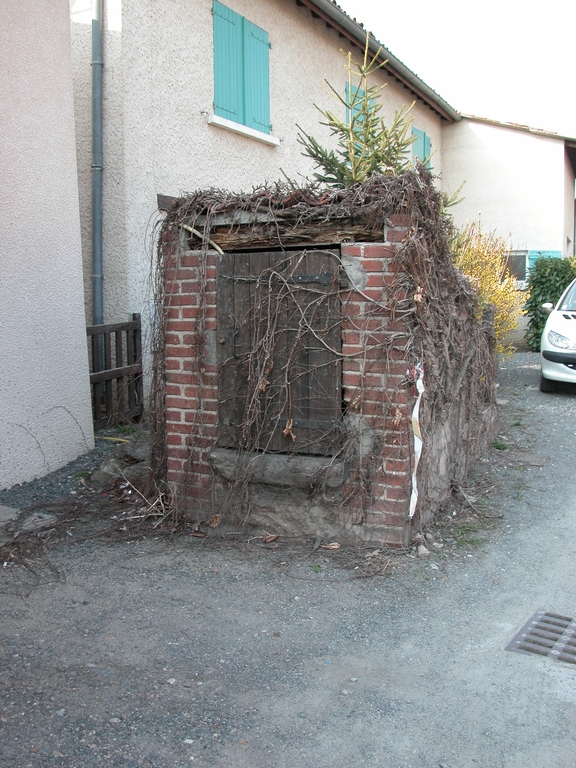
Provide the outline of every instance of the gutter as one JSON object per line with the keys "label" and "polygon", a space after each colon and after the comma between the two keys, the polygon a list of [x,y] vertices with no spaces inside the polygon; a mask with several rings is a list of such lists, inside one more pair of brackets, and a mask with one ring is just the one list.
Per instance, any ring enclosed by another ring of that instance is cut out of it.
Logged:
{"label": "gutter", "polygon": [[[383,46],[378,41],[374,36],[370,34],[369,45],[370,52],[376,54],[380,48],[380,60],[388,62],[385,68],[419,98],[427,104],[442,117],[451,123],[461,121],[461,115],[398,59]],[[308,7],[314,16],[321,18],[328,24],[337,30],[341,36],[345,37],[364,48],[366,40],[366,29],[352,19],[330,0],[296,0],[298,5]]]}
{"label": "gutter", "polygon": [[92,178],[92,287],[93,309],[93,324],[98,325],[104,323],[103,302],[103,120],[102,116],[103,108],[103,63],[102,26],[102,0],[93,0],[92,39],[92,160],[91,168]]}

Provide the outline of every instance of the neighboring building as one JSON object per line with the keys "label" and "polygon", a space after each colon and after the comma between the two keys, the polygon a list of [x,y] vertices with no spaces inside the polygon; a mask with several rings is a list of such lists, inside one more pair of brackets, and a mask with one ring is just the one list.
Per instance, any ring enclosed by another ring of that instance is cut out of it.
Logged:
{"label": "neighboring building", "polygon": [[480,218],[483,228],[506,239],[512,251],[512,266],[517,279],[524,280],[528,269],[538,256],[562,257],[574,254],[574,207],[576,160],[576,140],[545,131],[514,124],[498,122],[481,118],[465,116],[459,121],[443,127],[442,190],[451,195],[465,181],[461,194],[464,199],[450,210],[458,226]]}
{"label": "neighboring building", "polygon": [[[326,79],[344,96],[346,87],[345,52],[351,49],[357,60],[362,56],[366,32],[329,0],[196,0],[174,0],[169,3],[145,0],[135,3],[104,0],[104,266],[105,322],[124,321],[131,312],[141,312],[144,320],[150,315],[146,288],[157,210],[157,193],[172,195],[213,187],[239,191],[284,179],[283,173],[299,181],[314,170],[297,140],[298,126],[329,145],[328,129],[320,125],[321,116],[313,105],[346,113],[326,88]],[[383,94],[384,113],[390,120],[395,111],[416,101],[412,113],[421,155],[432,153],[434,170],[442,169],[442,126],[460,118],[456,112],[390,53],[382,50],[382,58],[389,60],[381,82],[389,82]],[[86,289],[90,283],[90,42],[91,0],[71,0],[78,157]],[[85,292],[88,318],[92,298]]]}
{"label": "neighboring building", "polygon": [[59,468],[93,446],[87,349],[82,296],[82,266],[75,147],[69,17],[61,0],[31,0],[25,3],[2,3],[0,15],[0,209],[0,488],[6,488]]}

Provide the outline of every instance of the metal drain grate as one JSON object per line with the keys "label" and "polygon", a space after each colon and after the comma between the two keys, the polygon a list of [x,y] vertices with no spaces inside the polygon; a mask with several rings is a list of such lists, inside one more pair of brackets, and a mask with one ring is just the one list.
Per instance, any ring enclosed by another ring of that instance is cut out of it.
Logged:
{"label": "metal drain grate", "polygon": [[506,650],[524,653],[533,653],[549,657],[558,660],[576,664],[576,620],[565,616],[549,612],[539,612],[532,617],[508,645]]}

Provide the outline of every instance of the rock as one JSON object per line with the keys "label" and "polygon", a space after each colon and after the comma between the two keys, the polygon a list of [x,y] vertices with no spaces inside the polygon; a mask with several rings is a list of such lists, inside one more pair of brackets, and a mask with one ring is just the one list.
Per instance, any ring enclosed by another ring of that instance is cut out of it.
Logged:
{"label": "rock", "polygon": [[21,510],[14,508],[0,505],[0,546],[9,542],[13,538],[11,533],[7,533],[4,531],[4,527],[13,520],[16,520],[21,513]]}
{"label": "rock", "polygon": [[20,515],[21,511],[19,509],[6,506],[0,505],[0,525],[15,519]]}
{"label": "rock", "polygon": [[[292,456],[276,454],[254,453],[246,453],[241,459],[247,463],[242,469],[250,478],[251,483],[273,486],[298,488],[307,490],[325,484],[327,488],[339,488],[348,476],[348,469],[344,463],[335,459],[310,456]],[[235,479],[239,457],[238,450],[220,449],[211,450],[208,458],[211,465],[221,476],[228,480]]]}
{"label": "rock", "polygon": [[433,541],[434,539],[434,538],[433,534],[429,533],[426,533],[425,535],[425,539],[428,541]]}
{"label": "rock", "polygon": [[31,515],[23,521],[19,528],[23,531],[31,531],[40,530],[55,525],[57,521],[57,516],[52,514],[37,512]]}
{"label": "rock", "polygon": [[424,538],[422,533],[418,532],[413,536],[412,540],[413,544],[418,544],[423,542]]}
{"label": "rock", "polygon": [[429,555],[430,553],[426,546],[425,547],[422,543],[418,548],[417,552],[420,557],[424,557]]}
{"label": "rock", "polygon": [[144,490],[148,485],[150,474],[149,459],[150,461],[151,448],[148,440],[135,440],[127,443],[123,443],[115,448],[113,454],[106,457],[97,469],[91,474],[90,479],[91,484],[95,489],[100,491],[111,490],[118,480],[125,479],[140,491]]}
{"label": "rock", "polygon": [[115,453],[118,459],[127,463],[149,462],[151,455],[151,446],[148,440],[141,439],[143,440],[135,440],[120,445],[115,449]]}
{"label": "rock", "polygon": [[122,477],[122,468],[121,464],[116,457],[108,456],[104,460],[100,466],[90,475],[90,482],[93,487],[98,490],[108,490],[112,488],[117,480]]}
{"label": "rock", "polygon": [[123,471],[124,478],[140,491],[143,491],[147,485],[150,477],[150,467],[144,463],[128,465]]}

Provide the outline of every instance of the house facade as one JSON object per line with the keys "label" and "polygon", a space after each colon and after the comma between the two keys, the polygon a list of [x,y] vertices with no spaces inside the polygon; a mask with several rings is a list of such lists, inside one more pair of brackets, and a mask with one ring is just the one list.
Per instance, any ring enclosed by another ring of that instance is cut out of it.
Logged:
{"label": "house facade", "polygon": [[480,218],[483,229],[506,239],[512,252],[512,265],[516,277],[521,280],[526,278],[527,271],[538,256],[563,257],[574,254],[574,201],[576,158],[576,140],[524,126],[465,116],[459,121],[443,127],[442,189],[450,195],[464,182],[461,194],[463,200],[451,209],[457,226]]}
{"label": "house facade", "polygon": [[0,488],[4,489],[56,470],[93,446],[82,280],[80,226],[74,132],[70,30],[67,7],[58,0],[31,0],[25,4],[3,3],[0,9],[0,183],[0,455]]}
{"label": "house facade", "polygon": [[[300,181],[313,173],[312,161],[302,155],[297,125],[329,146],[331,139],[315,107],[346,110],[327,89],[326,80],[344,96],[347,78],[345,53],[351,50],[356,59],[362,58],[366,32],[328,0],[178,0],[169,2],[104,0],[104,322],[121,322],[132,312],[141,312],[144,320],[150,313],[147,282],[157,211],[157,194],[175,195],[212,187],[240,191],[288,177]],[[390,60],[382,75],[384,114],[390,121],[395,111],[414,103],[412,115],[421,153],[432,150],[434,170],[442,170],[442,125],[459,118],[457,112],[385,50],[380,57]],[[85,285],[90,286],[90,44],[91,0],[72,0],[71,9],[75,79],[75,104]],[[87,291],[86,306],[89,317],[91,298]],[[379,49],[374,39],[370,48]]]}
{"label": "house facade", "polygon": [[[102,0],[104,49],[103,240],[105,323],[122,322],[141,312],[145,327],[154,312],[148,281],[158,219],[157,194],[173,196],[211,187],[240,191],[290,178],[298,182],[312,176],[314,169],[298,141],[299,128],[329,147],[332,139],[315,106],[345,115],[345,108],[326,87],[327,81],[344,97],[347,87],[346,52],[362,60],[366,31],[329,0],[124,0]],[[5,487],[57,468],[93,445],[85,328],[92,319],[91,133],[92,0],[70,0],[70,14],[59,0],[33,0],[24,7],[2,9],[1,85],[4,108],[0,117],[2,163],[1,284],[2,366],[0,374],[0,426],[2,430],[0,484]],[[421,159],[428,158],[445,191],[452,192],[465,180],[464,202],[452,209],[458,224],[481,215],[484,227],[502,233],[528,262],[537,254],[566,255],[574,249],[574,177],[576,142],[548,133],[461,116],[391,53],[382,48],[383,115],[390,123],[395,112],[412,104],[413,154]],[[377,40],[369,39],[372,54],[380,50]],[[31,244],[32,210],[35,235]]]}

